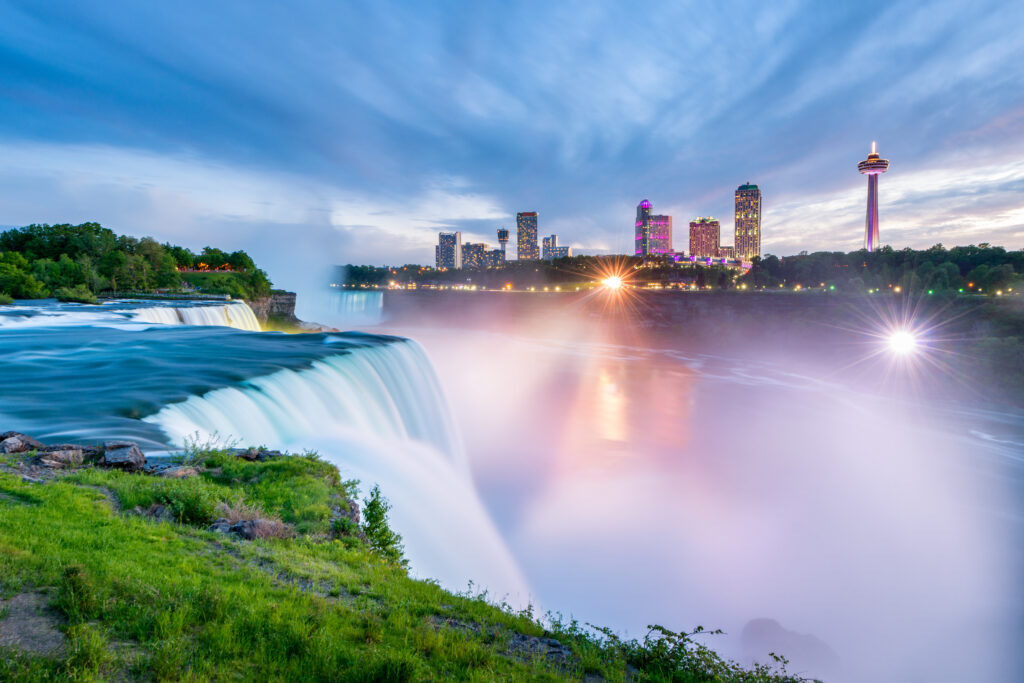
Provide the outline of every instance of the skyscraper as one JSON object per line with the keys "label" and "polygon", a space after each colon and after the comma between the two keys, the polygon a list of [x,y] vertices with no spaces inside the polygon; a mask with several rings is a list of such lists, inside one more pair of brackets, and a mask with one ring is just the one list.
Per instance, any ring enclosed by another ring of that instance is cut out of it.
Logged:
{"label": "skyscraper", "polygon": [[540,258],[538,243],[538,214],[535,212],[521,212],[517,214],[517,260],[536,260]]}
{"label": "skyscraper", "polygon": [[761,192],[757,185],[748,183],[738,187],[735,193],[735,217],[734,248],[735,258],[744,261],[748,261],[761,254]]}
{"label": "skyscraper", "polygon": [[435,249],[435,259],[437,268],[449,268],[458,269],[462,267],[462,255],[461,232],[454,232],[450,233],[442,232],[439,235],[439,242]]}
{"label": "skyscraper", "polygon": [[720,239],[720,222],[712,217],[700,217],[690,222],[689,243],[691,256],[699,258],[713,258],[718,256]]}
{"label": "skyscraper", "polygon": [[635,255],[642,256],[661,254],[669,254],[672,250],[672,216],[652,214],[652,203],[645,198],[637,207],[637,215],[635,225]]}
{"label": "skyscraper", "polygon": [[866,160],[859,162],[858,167],[859,172],[868,176],[868,190],[864,245],[864,249],[870,252],[879,246],[878,182],[878,176],[888,170],[889,161],[880,158],[876,150],[876,145],[873,141],[871,151]]}

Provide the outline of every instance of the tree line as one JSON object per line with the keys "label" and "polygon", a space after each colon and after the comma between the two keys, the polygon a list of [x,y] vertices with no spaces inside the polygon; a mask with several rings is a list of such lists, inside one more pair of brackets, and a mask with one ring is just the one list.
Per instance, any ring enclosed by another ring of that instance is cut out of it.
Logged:
{"label": "tree line", "polygon": [[[198,290],[205,293],[226,294],[242,299],[269,295],[271,282],[244,251],[226,252],[209,246],[197,254],[181,246],[159,243],[151,237],[138,238],[117,234],[97,223],[88,222],[80,225],[32,225],[0,232],[0,294],[7,298],[32,299],[54,296],[71,300],[90,300],[101,293]],[[211,269],[223,267],[224,271],[198,272],[180,272],[193,269],[201,264]]]}

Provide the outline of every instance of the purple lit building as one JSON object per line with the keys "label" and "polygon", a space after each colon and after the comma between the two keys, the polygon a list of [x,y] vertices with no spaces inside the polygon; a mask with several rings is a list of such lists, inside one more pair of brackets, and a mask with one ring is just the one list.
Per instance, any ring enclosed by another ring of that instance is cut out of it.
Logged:
{"label": "purple lit building", "polygon": [[666,255],[672,253],[672,217],[667,215],[652,215],[652,206],[649,200],[645,199],[638,205],[635,226],[635,255],[645,257],[651,255]]}
{"label": "purple lit building", "polygon": [[860,173],[868,176],[868,188],[865,230],[864,249],[870,252],[875,250],[879,245],[878,183],[878,176],[888,170],[889,161],[881,158],[877,152],[875,143],[873,142],[871,151],[866,160],[859,162],[858,169]]}

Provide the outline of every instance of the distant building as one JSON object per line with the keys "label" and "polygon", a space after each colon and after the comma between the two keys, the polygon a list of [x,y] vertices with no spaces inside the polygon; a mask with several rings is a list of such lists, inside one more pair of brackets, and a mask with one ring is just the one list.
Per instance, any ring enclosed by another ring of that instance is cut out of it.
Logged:
{"label": "distant building", "polygon": [[724,259],[731,260],[736,258],[734,246],[720,246],[718,256]]}
{"label": "distant building", "polygon": [[506,247],[509,240],[509,230],[501,228],[497,229],[497,238],[499,242],[499,249],[501,253],[501,264],[503,264],[507,259]]}
{"label": "distant building", "polygon": [[738,187],[735,193],[735,223],[734,246],[736,258],[745,261],[749,261],[761,254],[761,192],[757,185],[748,183]]}
{"label": "distant building", "polygon": [[720,232],[720,222],[712,217],[700,217],[690,222],[689,240],[690,254],[698,259],[704,259],[717,257],[719,252]]}
{"label": "distant building", "polygon": [[534,212],[519,212],[517,216],[517,260],[536,260],[540,258],[540,254],[538,246],[538,214]]}
{"label": "distant building", "polygon": [[635,223],[635,255],[639,256],[660,255],[672,253],[672,217],[667,215],[653,215],[651,202],[645,198],[637,207],[637,215]]}
{"label": "distant building", "polygon": [[487,251],[485,254],[485,262],[487,267],[495,268],[499,268],[505,265],[505,251],[499,248]]}
{"label": "distant building", "polygon": [[880,158],[874,141],[871,152],[866,159],[858,164],[859,172],[868,176],[868,189],[864,244],[864,249],[870,252],[880,247],[879,234],[878,189],[878,176],[888,171],[890,161]]}
{"label": "distant building", "polygon": [[462,267],[480,269],[487,267],[487,245],[483,243],[466,243],[462,248]]}
{"label": "distant building", "polygon": [[455,232],[451,233],[441,232],[439,235],[439,242],[435,249],[435,260],[437,268],[447,268],[458,269],[462,267],[462,255],[461,232]]}
{"label": "distant building", "polygon": [[544,237],[542,241],[542,253],[541,258],[544,260],[552,260],[572,256],[572,250],[571,246],[559,246],[557,242],[558,236],[554,234],[548,237]]}

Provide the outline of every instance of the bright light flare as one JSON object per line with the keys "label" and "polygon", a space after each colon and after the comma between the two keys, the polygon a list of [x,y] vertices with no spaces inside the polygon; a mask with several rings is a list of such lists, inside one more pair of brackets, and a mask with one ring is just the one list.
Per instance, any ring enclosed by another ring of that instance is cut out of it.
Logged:
{"label": "bright light flare", "polygon": [[890,350],[896,354],[905,355],[910,354],[916,351],[918,346],[918,339],[913,333],[905,330],[900,330],[891,334],[888,339],[888,345]]}
{"label": "bright light flare", "polygon": [[603,286],[611,290],[618,290],[622,288],[624,284],[623,280],[620,276],[612,275],[602,281]]}

